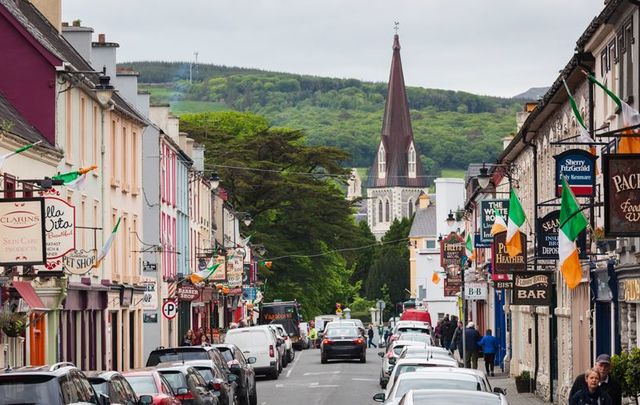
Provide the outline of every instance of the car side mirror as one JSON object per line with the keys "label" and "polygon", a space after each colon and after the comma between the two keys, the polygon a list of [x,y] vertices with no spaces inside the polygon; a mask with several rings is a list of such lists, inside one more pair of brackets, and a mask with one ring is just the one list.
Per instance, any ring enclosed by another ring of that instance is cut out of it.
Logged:
{"label": "car side mirror", "polygon": [[385,353],[381,351],[379,353],[378,351],[378,356],[382,358],[384,357]]}
{"label": "car side mirror", "polygon": [[389,364],[394,365],[396,364],[397,359],[395,358],[390,358],[389,360]]}
{"label": "car side mirror", "polygon": [[250,357],[247,359],[247,363],[250,364],[252,364],[256,363],[257,360],[256,357]]}
{"label": "car side mirror", "polygon": [[277,340],[277,346],[281,346],[284,342],[285,341],[279,338]]}
{"label": "car side mirror", "polygon": [[506,389],[499,387],[494,387],[493,390],[494,393],[503,394],[501,395],[506,395]]}
{"label": "car side mirror", "polygon": [[384,402],[385,400],[385,393],[377,393],[373,396],[373,400],[377,402]]}
{"label": "car side mirror", "polygon": [[138,405],[151,405],[153,402],[153,397],[150,395],[140,395],[138,402]]}
{"label": "car side mirror", "polygon": [[241,369],[240,365],[236,363],[232,363],[234,364],[231,364],[230,369],[232,371],[240,371]]}
{"label": "car side mirror", "polygon": [[176,392],[177,395],[184,395],[188,394],[189,391],[188,390],[186,387],[181,387],[183,388],[178,388]]}
{"label": "car side mirror", "polygon": [[228,382],[231,383],[236,382],[238,378],[235,374],[229,374],[227,378]]}
{"label": "car side mirror", "polygon": [[99,396],[99,403],[102,405],[110,405],[110,401],[109,396],[103,393],[100,393]]}

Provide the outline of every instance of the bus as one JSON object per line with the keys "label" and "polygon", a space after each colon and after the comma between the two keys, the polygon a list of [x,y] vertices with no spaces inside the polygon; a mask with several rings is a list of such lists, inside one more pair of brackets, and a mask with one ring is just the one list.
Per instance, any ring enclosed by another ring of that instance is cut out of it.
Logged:
{"label": "bus", "polygon": [[294,348],[301,350],[304,344],[300,331],[299,325],[302,320],[299,311],[300,304],[295,301],[277,301],[261,304],[260,313],[258,321],[259,325],[265,325],[275,323],[281,324],[287,332],[292,341]]}

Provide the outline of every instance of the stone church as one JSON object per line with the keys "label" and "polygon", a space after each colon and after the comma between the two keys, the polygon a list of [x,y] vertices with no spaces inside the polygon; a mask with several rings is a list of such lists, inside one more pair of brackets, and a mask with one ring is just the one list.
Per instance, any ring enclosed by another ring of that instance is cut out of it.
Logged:
{"label": "stone church", "polygon": [[415,207],[421,192],[427,193],[428,182],[414,142],[408,102],[401,63],[399,38],[397,33],[394,37],[391,68],[381,134],[381,138],[373,164],[370,169],[367,184],[367,222],[376,238],[380,239],[389,229],[391,224],[394,220],[409,217],[415,212]]}

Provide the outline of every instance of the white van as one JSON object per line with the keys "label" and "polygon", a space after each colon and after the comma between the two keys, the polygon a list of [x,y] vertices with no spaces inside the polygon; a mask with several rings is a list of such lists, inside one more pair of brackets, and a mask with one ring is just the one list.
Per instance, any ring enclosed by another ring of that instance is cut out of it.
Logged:
{"label": "white van", "polygon": [[247,357],[255,357],[256,361],[253,365],[256,374],[265,374],[271,378],[277,379],[281,368],[279,367],[277,342],[272,332],[266,328],[259,326],[257,327],[247,327],[228,330],[225,336],[224,343],[231,343],[236,345],[243,353]]}

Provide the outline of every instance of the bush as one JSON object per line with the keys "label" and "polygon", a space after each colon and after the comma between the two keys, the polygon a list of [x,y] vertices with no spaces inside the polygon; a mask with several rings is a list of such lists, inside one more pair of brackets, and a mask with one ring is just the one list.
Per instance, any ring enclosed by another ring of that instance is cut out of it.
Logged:
{"label": "bush", "polygon": [[640,391],[640,348],[635,347],[629,352],[624,352],[618,355],[612,356],[611,363],[612,363],[611,374],[620,382],[623,395],[630,397],[637,398]]}

